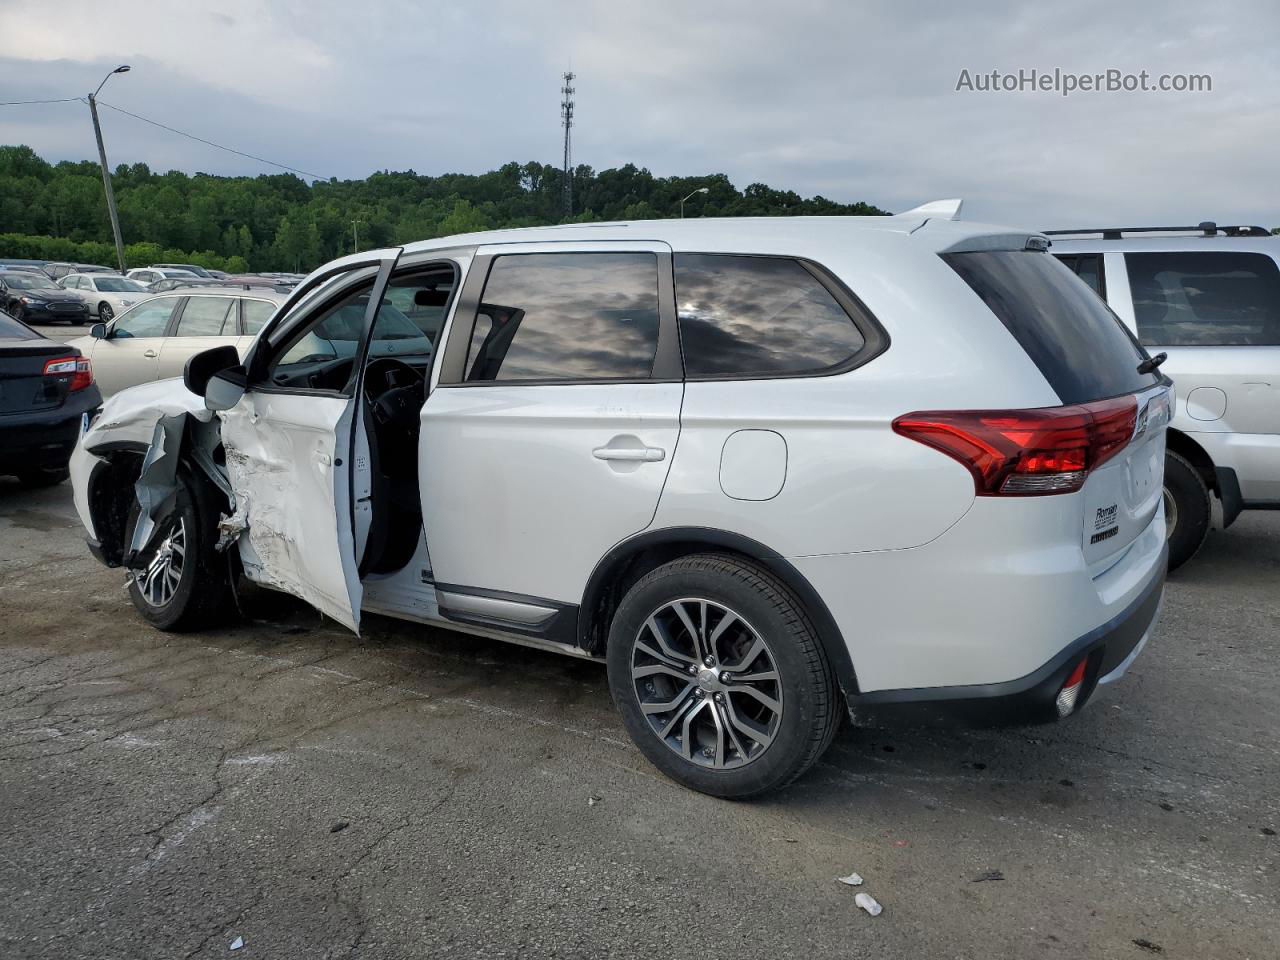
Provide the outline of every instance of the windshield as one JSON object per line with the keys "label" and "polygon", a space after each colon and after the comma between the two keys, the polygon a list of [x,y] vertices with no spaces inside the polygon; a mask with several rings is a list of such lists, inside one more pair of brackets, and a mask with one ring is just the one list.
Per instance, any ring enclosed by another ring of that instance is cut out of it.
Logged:
{"label": "windshield", "polygon": [[135,281],[124,278],[106,277],[101,277],[94,280],[97,290],[101,292],[145,292],[145,288]]}
{"label": "windshield", "polygon": [[4,278],[9,287],[16,289],[60,289],[50,280],[46,278],[32,275],[6,273]]}

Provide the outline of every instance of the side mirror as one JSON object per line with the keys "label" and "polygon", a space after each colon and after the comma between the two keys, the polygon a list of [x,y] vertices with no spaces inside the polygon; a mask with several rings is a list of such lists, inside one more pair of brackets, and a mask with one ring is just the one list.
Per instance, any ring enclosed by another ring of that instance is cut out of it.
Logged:
{"label": "side mirror", "polygon": [[108,339],[108,327],[106,323],[99,322],[92,325],[89,331],[91,338],[103,340]]}
{"label": "side mirror", "polygon": [[236,406],[247,390],[247,376],[244,366],[237,366],[215,374],[209,379],[204,392],[205,408],[214,411],[227,410]]}
{"label": "side mirror", "polygon": [[195,395],[205,397],[211,377],[239,366],[240,360],[235,346],[227,344],[202,351],[190,357],[184,367],[184,385]]}

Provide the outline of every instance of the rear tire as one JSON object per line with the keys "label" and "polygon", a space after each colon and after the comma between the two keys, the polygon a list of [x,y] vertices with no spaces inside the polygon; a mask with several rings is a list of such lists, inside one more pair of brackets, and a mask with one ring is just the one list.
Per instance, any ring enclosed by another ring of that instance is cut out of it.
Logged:
{"label": "rear tire", "polygon": [[[182,632],[217,624],[234,608],[227,557],[215,551],[217,512],[206,496],[205,489],[194,482],[185,470],[180,470],[174,504],[171,512],[158,521],[151,542],[144,549],[129,584],[129,594],[135,606],[145,619],[162,630]],[[141,511],[135,499],[126,526],[126,550],[131,542]]]}
{"label": "rear tire", "polygon": [[701,554],[674,560],[643,576],[625,595],[611,623],[607,654],[610,690],[630,736],[647,758],[667,776],[689,788],[718,797],[747,798],[781,788],[803,774],[828,747],[840,720],[838,687],[812,622],[789,588],[767,571],[736,556]]}
{"label": "rear tire", "polygon": [[1167,536],[1169,551],[1169,570],[1173,571],[1191,559],[1201,547],[1207,537],[1211,519],[1210,493],[1201,475],[1183,456],[1169,450],[1166,454],[1164,485],[1166,521],[1169,525]]}

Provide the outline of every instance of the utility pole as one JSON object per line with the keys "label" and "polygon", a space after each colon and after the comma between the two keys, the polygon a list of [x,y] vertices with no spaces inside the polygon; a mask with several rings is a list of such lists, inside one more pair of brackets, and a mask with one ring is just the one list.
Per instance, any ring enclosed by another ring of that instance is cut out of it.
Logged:
{"label": "utility pole", "polygon": [[119,220],[110,173],[107,161],[97,108],[96,96],[112,75],[129,71],[131,66],[121,65],[109,73],[95,91],[88,96],[88,104],[90,108],[98,150],[106,198],[119,267],[122,274],[126,271],[124,248]]}
{"label": "utility pole", "polygon": [[353,254],[358,252],[358,239],[357,224],[363,221],[353,219],[351,222],[353,229]]}
{"label": "utility pole", "polygon": [[571,157],[571,130],[573,123],[575,89],[573,83],[576,75],[572,72],[565,72],[563,76],[561,115],[564,132],[563,165],[563,193],[564,215],[567,220],[573,216]]}

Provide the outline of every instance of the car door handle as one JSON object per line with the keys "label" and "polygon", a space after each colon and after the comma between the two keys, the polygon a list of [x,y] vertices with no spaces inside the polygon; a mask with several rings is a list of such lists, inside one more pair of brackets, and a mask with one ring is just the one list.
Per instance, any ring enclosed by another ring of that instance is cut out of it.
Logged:
{"label": "car door handle", "polygon": [[149,348],[144,351],[143,356],[147,358],[155,358],[159,355],[157,351]]}
{"label": "car door handle", "polygon": [[597,459],[608,461],[624,461],[657,462],[665,460],[665,450],[653,447],[613,447],[606,446],[593,449],[593,456]]}

